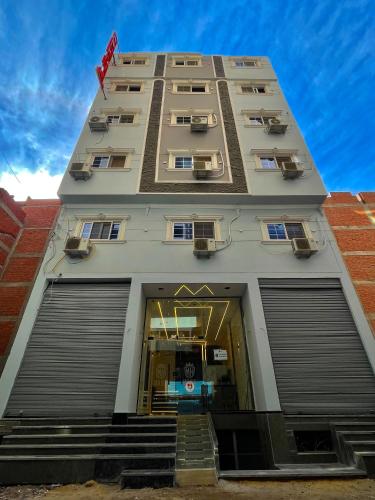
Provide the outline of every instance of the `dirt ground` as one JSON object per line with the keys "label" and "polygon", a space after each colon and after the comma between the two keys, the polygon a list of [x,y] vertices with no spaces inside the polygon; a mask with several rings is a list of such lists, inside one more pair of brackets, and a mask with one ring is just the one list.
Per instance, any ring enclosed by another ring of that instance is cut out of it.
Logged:
{"label": "dirt ground", "polygon": [[119,499],[132,500],[241,500],[249,499],[254,500],[302,500],[306,499],[319,500],[375,500],[375,480],[364,479],[360,480],[270,481],[220,481],[217,487],[171,488],[166,488],[154,490],[149,488],[134,490],[120,490],[118,486],[98,484],[94,481],[90,481],[84,485],[48,486],[26,486],[4,487],[0,488],[0,500],[26,500],[30,499],[59,500],[115,500]]}

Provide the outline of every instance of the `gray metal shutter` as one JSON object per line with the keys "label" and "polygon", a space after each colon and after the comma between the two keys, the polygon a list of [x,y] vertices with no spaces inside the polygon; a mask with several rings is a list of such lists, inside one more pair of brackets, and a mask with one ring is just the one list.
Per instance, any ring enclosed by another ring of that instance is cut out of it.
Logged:
{"label": "gray metal shutter", "polygon": [[260,279],[259,283],[280,401],[283,411],[291,413],[334,413],[345,412],[350,413],[375,411],[375,377],[369,362],[338,279]]}
{"label": "gray metal shutter", "polygon": [[113,413],[130,286],[126,283],[65,283],[51,285],[47,288],[17,377],[7,407],[6,416],[17,416],[22,411],[24,416],[74,416],[105,415]]}

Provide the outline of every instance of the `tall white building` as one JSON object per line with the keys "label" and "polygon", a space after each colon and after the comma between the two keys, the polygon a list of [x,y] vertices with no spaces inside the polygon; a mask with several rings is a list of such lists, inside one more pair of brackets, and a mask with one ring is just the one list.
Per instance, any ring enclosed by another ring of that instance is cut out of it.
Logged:
{"label": "tall white building", "polygon": [[[0,382],[1,411],[5,418],[65,418],[114,417],[113,422],[128,422],[132,415],[169,415],[171,420],[209,413],[218,438],[220,471],[225,478],[225,471],[265,469],[314,462],[342,463],[348,444],[339,432],[342,422],[358,428],[372,421],[375,408],[375,343],[321,207],[327,193],[267,57],[206,56],[195,53],[129,53],[116,55],[116,64],[109,67],[102,92],[98,91],[58,192],[64,205]],[[350,448],[369,474],[375,456]]]}

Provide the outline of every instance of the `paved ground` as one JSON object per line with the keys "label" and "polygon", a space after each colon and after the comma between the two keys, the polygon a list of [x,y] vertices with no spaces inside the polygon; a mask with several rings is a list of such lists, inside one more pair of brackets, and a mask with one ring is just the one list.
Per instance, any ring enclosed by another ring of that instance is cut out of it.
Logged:
{"label": "paved ground", "polygon": [[0,500],[26,500],[30,499],[57,500],[116,500],[120,499],[129,500],[241,500],[249,499],[254,500],[303,500],[307,499],[318,500],[375,500],[375,480],[362,479],[358,480],[271,481],[243,481],[239,482],[227,481],[220,481],[218,487],[186,488],[127,490],[120,490],[118,486],[107,486],[90,481],[84,485],[72,485],[49,487],[25,486],[0,488]]}

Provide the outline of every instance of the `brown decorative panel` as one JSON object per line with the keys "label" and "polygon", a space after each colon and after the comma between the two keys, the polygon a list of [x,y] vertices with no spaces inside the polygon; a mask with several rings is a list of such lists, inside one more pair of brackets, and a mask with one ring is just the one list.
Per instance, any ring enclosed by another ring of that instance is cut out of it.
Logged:
{"label": "brown decorative panel", "polygon": [[165,55],[157,55],[156,64],[155,69],[154,76],[159,77],[160,77],[164,76],[165,60]]}
{"label": "brown decorative panel", "polygon": [[213,58],[215,70],[216,77],[225,77],[225,73],[223,64],[222,57],[220,56],[213,56]]}

